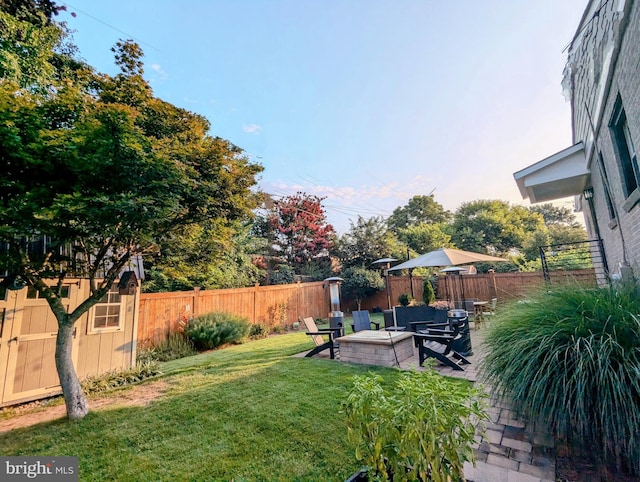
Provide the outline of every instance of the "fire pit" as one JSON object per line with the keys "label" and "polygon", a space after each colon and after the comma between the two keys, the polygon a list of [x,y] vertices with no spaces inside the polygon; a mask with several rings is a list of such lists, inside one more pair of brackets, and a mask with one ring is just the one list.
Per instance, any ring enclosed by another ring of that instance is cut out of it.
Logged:
{"label": "fire pit", "polygon": [[345,362],[392,367],[413,356],[413,332],[365,330],[336,339],[340,348],[340,361]]}

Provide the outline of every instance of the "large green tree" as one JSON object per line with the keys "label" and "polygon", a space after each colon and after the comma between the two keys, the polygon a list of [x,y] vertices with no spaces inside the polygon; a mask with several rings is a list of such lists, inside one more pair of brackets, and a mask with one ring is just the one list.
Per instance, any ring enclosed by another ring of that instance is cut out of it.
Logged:
{"label": "large green tree", "polygon": [[464,203],[456,210],[451,228],[452,241],[458,248],[481,253],[493,252],[500,254],[506,254],[513,250],[520,250],[530,234],[544,228],[543,218],[540,214],[532,212],[524,206],[512,205],[505,201],[497,200],[477,200],[470,202]]}
{"label": "large green tree", "polygon": [[538,204],[527,207],[531,212],[540,214],[543,217],[545,225],[557,225],[555,224],[573,226],[579,226],[579,224],[576,220],[574,213],[569,208],[562,206],[557,206],[550,203],[546,203],[542,204]]}
{"label": "large green tree", "polygon": [[409,226],[398,230],[398,238],[413,251],[419,254],[423,254],[441,248],[453,247],[451,241],[451,237],[446,231],[446,225],[442,223],[420,223],[418,224]]}
{"label": "large green tree", "polygon": [[356,266],[363,267],[370,267],[373,262],[379,259],[391,257],[398,259],[404,256],[406,249],[398,240],[394,233],[389,230],[381,216],[365,219],[359,215],[356,223],[351,222],[349,231],[339,238],[335,252],[343,268]]}
{"label": "large green tree", "polygon": [[61,6],[50,0],[0,0],[0,10],[20,20],[25,20],[38,25],[52,24],[54,16],[58,15],[60,10],[66,10],[66,6]]}
{"label": "large green tree", "polygon": [[400,229],[423,223],[429,224],[444,223],[448,223],[451,219],[451,213],[444,209],[442,205],[435,201],[434,194],[429,195],[417,195],[410,199],[406,205],[395,209],[387,221],[389,228],[396,232]]}
{"label": "large green tree", "polygon": [[53,80],[55,68],[52,62],[53,50],[61,41],[62,33],[60,29],[53,25],[36,25],[26,20],[21,20],[12,16],[4,11],[0,10],[0,78],[17,82],[24,88],[35,85],[42,86],[44,82]]}
{"label": "large green tree", "polygon": [[75,71],[89,68],[85,64],[75,58],[77,48],[68,40],[69,36],[65,25],[54,21],[53,17],[66,7],[57,5],[49,0],[0,0],[0,79],[14,81],[23,89],[46,91],[53,82],[61,79],[64,75],[70,75]]}
{"label": "large green tree", "polygon": [[[141,50],[132,42],[119,42],[114,49],[121,73],[113,77],[86,72],[85,82],[67,78],[45,90],[21,88],[25,83],[4,79],[0,84],[0,157],[3,168],[0,172],[0,242],[9,247],[1,261],[10,274],[7,282],[16,284],[17,280],[34,287],[49,304],[58,322],[55,360],[69,418],[82,418],[89,410],[71,359],[71,345],[75,322],[107,293],[132,255],[154,252],[165,238],[191,224],[206,224],[214,220],[231,221],[247,217],[256,205],[251,190],[262,167],[249,162],[240,149],[225,140],[208,135],[210,124],[205,118],[156,98],[143,77]],[[90,280],[90,295],[69,312],[62,303],[60,291],[65,278],[82,276]],[[45,253],[29,250],[31,238],[44,236],[47,241]]]}
{"label": "large green tree", "polygon": [[577,243],[586,241],[588,237],[584,226],[577,221],[575,215],[569,208],[561,206],[556,206],[550,203],[529,206],[529,211],[542,215],[549,234],[549,239],[547,244],[560,244]]}
{"label": "large green tree", "polygon": [[239,221],[231,223],[218,219],[212,222],[186,226],[182,229],[162,240],[157,254],[150,258],[145,259],[145,272],[147,276],[142,285],[143,291],[148,292],[191,290],[195,287],[206,289],[234,288],[252,286],[264,279],[265,273],[254,264],[252,255],[256,250],[248,223]]}

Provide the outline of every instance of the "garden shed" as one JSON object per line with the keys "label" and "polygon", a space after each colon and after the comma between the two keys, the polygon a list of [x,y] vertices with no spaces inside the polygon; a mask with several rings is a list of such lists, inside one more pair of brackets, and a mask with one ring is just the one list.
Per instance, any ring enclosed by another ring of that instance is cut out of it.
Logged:
{"label": "garden shed", "polygon": [[[9,289],[0,292],[0,407],[62,393],[55,365],[55,352],[57,328],[57,321],[46,300],[41,298],[35,289],[26,287],[21,289]],[[89,310],[76,322],[72,353],[74,365],[80,380],[112,370],[129,367],[135,364],[139,297],[138,281],[134,289],[121,290],[116,283],[103,299]],[[61,296],[67,309],[73,309],[89,296],[89,281],[85,279],[65,280]]]}

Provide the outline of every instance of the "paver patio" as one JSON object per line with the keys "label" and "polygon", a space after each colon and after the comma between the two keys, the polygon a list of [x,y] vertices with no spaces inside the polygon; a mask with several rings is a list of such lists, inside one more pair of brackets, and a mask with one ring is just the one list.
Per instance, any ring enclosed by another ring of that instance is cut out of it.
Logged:
{"label": "paver patio", "polygon": [[[517,418],[508,403],[492,398],[488,401],[491,420],[487,425],[486,438],[479,440],[476,449],[476,468],[467,463],[464,470],[466,478],[475,482],[553,482],[556,478],[554,439],[545,431],[533,431],[530,424]],[[436,365],[435,369],[443,375],[466,379],[482,385],[477,369],[484,353],[482,342],[484,331],[471,328],[470,333],[474,355],[467,357],[472,363],[465,366],[465,372],[457,371],[441,365]],[[418,360],[416,355],[400,365],[402,369],[425,370],[418,366]],[[490,392],[490,388],[485,385],[485,391]]]}
{"label": "paver patio", "polygon": [[[476,447],[476,467],[469,463],[465,465],[464,473],[468,481],[479,482],[552,482],[556,481],[555,446],[553,438],[546,432],[532,430],[531,425],[517,418],[508,403],[493,398],[488,399],[490,420],[487,424],[486,437],[478,439]],[[466,357],[471,361],[471,365],[465,365],[465,371],[459,371],[439,364],[434,367],[441,374],[452,377],[463,378],[482,385],[477,368],[484,355],[483,340],[484,329],[477,330],[472,327],[470,331],[473,355]],[[400,362],[400,369],[425,370],[418,363],[417,348],[414,356]],[[490,388],[484,385],[486,391],[490,394]]]}

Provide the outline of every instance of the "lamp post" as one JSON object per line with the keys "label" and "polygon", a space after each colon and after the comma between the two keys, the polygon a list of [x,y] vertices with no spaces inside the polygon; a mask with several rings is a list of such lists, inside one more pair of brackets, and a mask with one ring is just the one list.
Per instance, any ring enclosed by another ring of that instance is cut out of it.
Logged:
{"label": "lamp post", "polygon": [[340,336],[344,336],[344,315],[340,308],[340,284],[343,280],[343,278],[337,277],[331,277],[324,280],[325,288],[328,284],[329,289],[330,301],[329,323],[331,328],[340,328]]}
{"label": "lamp post", "polygon": [[383,270],[383,275],[385,279],[386,293],[388,305],[388,309],[391,309],[389,284],[388,277],[388,271],[390,267],[391,262],[398,261],[394,258],[383,258],[375,261],[371,264],[380,265]]}

